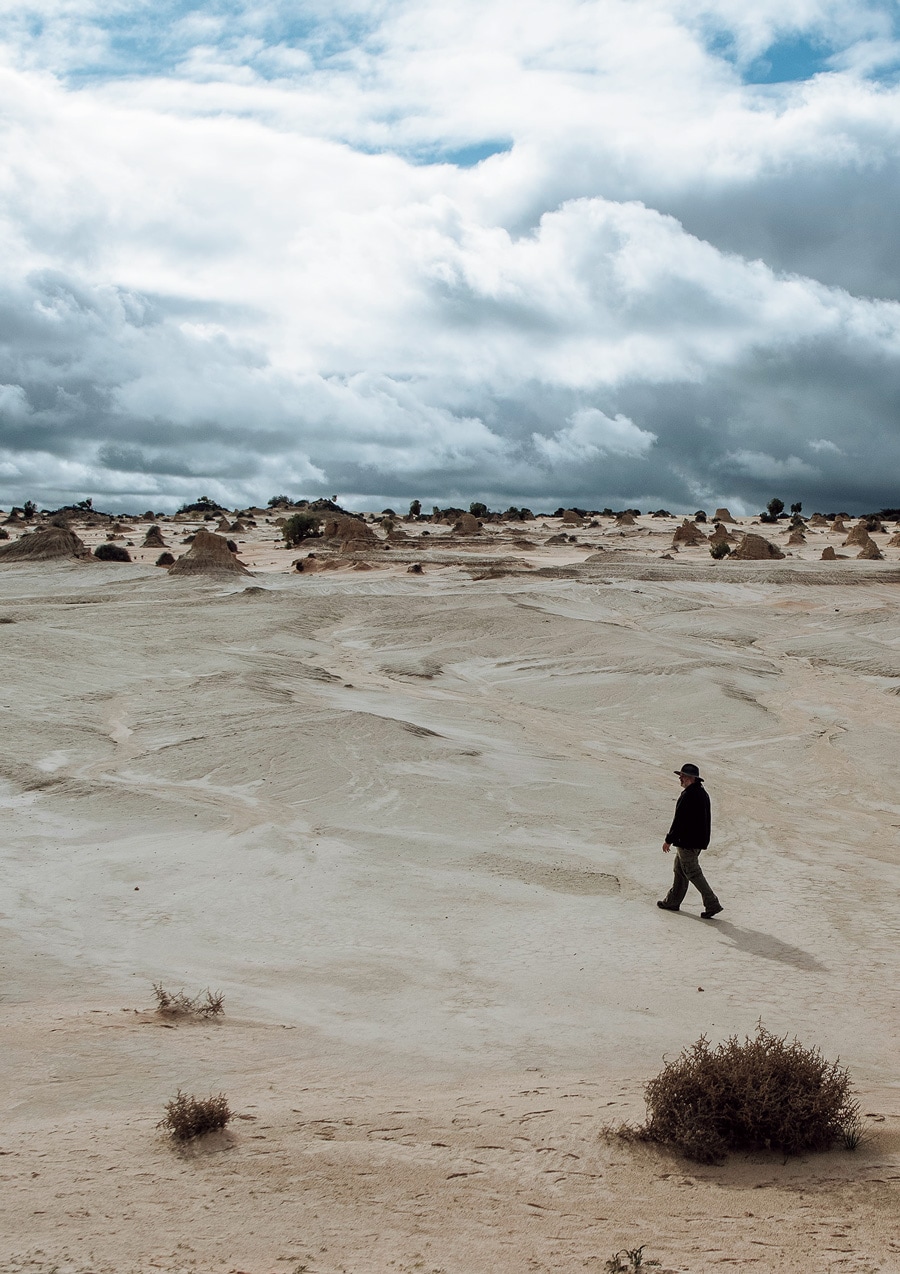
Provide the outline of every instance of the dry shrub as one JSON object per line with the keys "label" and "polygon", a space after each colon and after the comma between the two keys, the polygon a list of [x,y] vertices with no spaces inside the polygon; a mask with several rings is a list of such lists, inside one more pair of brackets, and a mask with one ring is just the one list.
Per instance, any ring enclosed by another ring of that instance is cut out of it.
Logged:
{"label": "dry shrub", "polygon": [[158,557],[155,562],[155,565],[161,567],[167,567],[173,565],[176,559],[172,553],[168,551],[163,551]]}
{"label": "dry shrub", "polygon": [[669,1145],[690,1159],[710,1163],[723,1161],[729,1151],[775,1150],[785,1155],[826,1150],[839,1141],[852,1150],[858,1144],[861,1126],[858,1103],[853,1099],[849,1072],[837,1062],[826,1062],[818,1048],[805,1048],[798,1041],[772,1035],[759,1023],[754,1038],[746,1037],[743,1043],[733,1036],[713,1049],[704,1035],[645,1086],[648,1121],[637,1133],[645,1139]]}
{"label": "dry shrub", "polygon": [[106,542],[97,546],[94,550],[94,557],[101,561],[124,562],[131,562],[132,560],[128,552],[127,548],[117,544]]}
{"label": "dry shrub", "polygon": [[221,1093],[204,1099],[183,1093],[179,1088],[175,1097],[166,1104],[164,1118],[156,1125],[170,1134],[174,1140],[184,1142],[210,1132],[223,1129],[233,1117],[226,1096]]}
{"label": "dry shrub", "polygon": [[176,992],[171,992],[158,983],[153,983],[153,989],[157,1003],[157,1012],[163,1016],[174,1017],[214,1018],[224,1013],[224,995],[220,992],[213,993],[209,988],[193,997],[188,996],[182,988]]}

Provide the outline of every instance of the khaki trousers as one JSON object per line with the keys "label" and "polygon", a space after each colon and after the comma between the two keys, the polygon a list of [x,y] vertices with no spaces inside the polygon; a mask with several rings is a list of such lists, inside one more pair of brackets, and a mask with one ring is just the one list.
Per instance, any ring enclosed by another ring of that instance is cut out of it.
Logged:
{"label": "khaki trousers", "polygon": [[686,894],[689,883],[693,884],[701,894],[705,909],[719,907],[719,902],[715,893],[706,879],[699,865],[699,850],[676,847],[673,883],[664,901],[671,906],[680,906]]}

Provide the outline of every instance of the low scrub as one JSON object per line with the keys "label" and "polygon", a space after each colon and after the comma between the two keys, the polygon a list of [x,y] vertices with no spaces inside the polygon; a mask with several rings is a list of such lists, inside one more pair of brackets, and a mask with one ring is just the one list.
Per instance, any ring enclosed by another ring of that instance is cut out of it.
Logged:
{"label": "low scrub", "polygon": [[220,992],[212,992],[209,988],[193,997],[188,996],[183,989],[173,992],[166,989],[162,984],[154,983],[153,988],[157,1003],[157,1012],[164,1016],[173,1017],[213,1018],[224,1014],[224,995]]}
{"label": "low scrub", "polygon": [[123,562],[131,562],[132,560],[127,548],[115,543],[105,542],[97,546],[94,551],[94,557],[100,561]]}
{"label": "low scrub", "polygon": [[837,1062],[828,1062],[819,1051],[771,1034],[759,1023],[755,1036],[741,1042],[734,1036],[713,1048],[703,1035],[644,1087],[648,1118],[641,1128],[622,1129],[622,1134],[667,1145],[691,1159],[706,1163],[722,1162],[730,1151],[772,1150],[785,1155],[826,1150],[839,1143],[852,1150],[859,1143],[862,1125],[859,1107],[853,1097],[849,1072]]}
{"label": "low scrub", "polygon": [[223,1130],[233,1117],[226,1096],[222,1094],[201,1098],[186,1094],[179,1089],[175,1097],[166,1104],[164,1117],[156,1126],[170,1134],[175,1141],[186,1142],[210,1132]]}
{"label": "low scrub", "polygon": [[726,540],[722,540],[710,545],[709,549],[711,556],[716,560],[720,560],[730,555],[731,550]]}
{"label": "low scrub", "polygon": [[168,551],[163,551],[157,558],[154,565],[161,567],[167,567],[173,565],[176,559],[172,553]]}
{"label": "low scrub", "polygon": [[292,515],[284,521],[281,531],[287,546],[294,547],[306,539],[318,537],[319,533],[320,518],[308,513],[300,512]]}

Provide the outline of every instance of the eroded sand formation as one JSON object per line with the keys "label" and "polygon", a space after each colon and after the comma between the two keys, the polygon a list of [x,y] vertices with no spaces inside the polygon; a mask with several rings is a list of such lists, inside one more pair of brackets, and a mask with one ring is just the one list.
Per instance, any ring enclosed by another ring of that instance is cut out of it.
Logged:
{"label": "eroded sand formation", "polygon": [[[709,539],[671,547],[680,516],[594,525],[482,522],[475,535],[401,519],[405,540],[352,518],[361,531],[287,548],[269,511],[230,527],[251,577],[159,571],[147,519],[124,523],[133,564],[0,558],[0,653],[4,660],[3,1108],[0,1270],[108,1274],[130,1271],[367,1274],[419,1269],[474,1274],[600,1269],[614,1250],[641,1245],[668,1270],[896,1270],[900,1138],[896,822],[894,761],[900,718],[900,551],[894,526],[866,532],[884,560],[822,560],[848,533],[805,523],[805,543],[787,546],[786,525],[727,524],[734,549],[761,532],[784,558],[713,561]],[[860,1092],[870,1139],[853,1156],[841,1151],[786,1163],[757,1155],[709,1169],[601,1139],[604,1124],[642,1117],[641,1087],[669,1055],[700,1036],[752,1032],[757,1017],[849,1064]],[[671,770],[690,758],[707,774],[716,819],[707,867],[727,910],[709,925],[690,896],[678,917],[656,910],[672,869],[659,850],[677,790]],[[178,1156],[154,1126],[177,1089],[226,1093],[238,1115],[228,1135]],[[225,992],[223,1022],[173,1024],[152,1014],[152,982]],[[203,556],[207,525],[195,518],[159,527],[181,562]],[[71,526],[89,552],[110,534],[110,521]]]}

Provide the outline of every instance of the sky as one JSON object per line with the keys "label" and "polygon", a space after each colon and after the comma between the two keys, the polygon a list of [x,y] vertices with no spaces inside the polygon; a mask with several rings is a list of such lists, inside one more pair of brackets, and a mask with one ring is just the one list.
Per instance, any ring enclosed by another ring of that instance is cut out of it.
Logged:
{"label": "sky", "polygon": [[336,496],[349,509],[460,505],[708,510],[757,513],[772,496],[825,512],[900,505],[900,4],[881,0],[243,0],[0,0],[0,504],[60,505],[91,497],[100,509],[170,511],[202,494],[236,508],[277,496]]}

